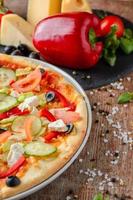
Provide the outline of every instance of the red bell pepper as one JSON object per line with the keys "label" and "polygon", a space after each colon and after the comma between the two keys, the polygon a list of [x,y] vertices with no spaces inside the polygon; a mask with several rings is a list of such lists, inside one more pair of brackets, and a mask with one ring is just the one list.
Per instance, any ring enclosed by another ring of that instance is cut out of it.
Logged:
{"label": "red bell pepper", "polygon": [[29,111],[27,110],[21,111],[18,107],[14,107],[16,108],[13,108],[10,110],[6,112],[0,114],[0,120],[7,118],[13,115],[20,115],[18,116],[23,115],[29,114]]}
{"label": "red bell pepper", "polygon": [[51,114],[53,113],[51,113],[45,108],[40,111],[40,116],[46,117],[50,122],[52,122],[56,121],[56,118]]}
{"label": "red bell pepper", "polygon": [[[65,13],[47,18],[43,20],[36,26],[33,38],[33,42],[37,50],[39,50],[44,59],[49,62],[62,67],[74,68],[78,68],[82,69],[85,68],[89,68],[95,65],[99,60],[101,56],[103,47],[103,42],[96,42],[95,38],[97,33],[99,34],[100,24],[100,19],[96,15],[85,12],[76,12],[74,13]],[[93,34],[92,32],[93,29]]]}
{"label": "red bell pepper", "polygon": [[51,91],[55,93],[56,98],[58,98],[61,103],[63,107],[67,107],[70,109],[68,110],[74,111],[76,107],[74,104],[74,103],[69,102],[69,100],[58,91],[56,89],[50,88],[48,91],[48,92]]}
{"label": "red bell pepper", "polygon": [[[41,116],[45,117],[51,122],[57,121],[56,120],[56,118],[51,114],[53,113],[51,113],[45,108],[41,110],[40,115]],[[55,131],[53,131],[44,136],[44,138],[46,142],[50,142],[53,138],[56,138],[59,134],[59,132]]]}
{"label": "red bell pepper", "polygon": [[25,160],[26,160],[24,156],[22,155],[16,163],[10,168],[5,172],[0,172],[0,179],[6,178],[6,177],[10,176],[16,171],[24,164]]}
{"label": "red bell pepper", "polygon": [[44,136],[44,138],[46,142],[50,142],[53,138],[56,138],[59,134],[59,132],[55,131],[53,131]]}

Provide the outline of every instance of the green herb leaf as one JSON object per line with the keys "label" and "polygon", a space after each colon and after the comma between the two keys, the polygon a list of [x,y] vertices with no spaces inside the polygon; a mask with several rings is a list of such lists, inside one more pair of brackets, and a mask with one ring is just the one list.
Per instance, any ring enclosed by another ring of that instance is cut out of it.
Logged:
{"label": "green herb leaf", "polygon": [[133,93],[131,92],[126,92],[122,94],[118,97],[118,103],[121,104],[127,103],[131,101],[132,99],[133,101]]}
{"label": "green herb leaf", "polygon": [[115,53],[117,52],[110,49],[104,49],[103,56],[106,62],[112,67],[115,65],[116,61],[117,58]]}
{"label": "green herb leaf", "polygon": [[117,50],[119,46],[120,42],[115,33],[116,33],[117,28],[118,27],[114,26],[111,28],[111,32],[107,35],[105,42],[105,48],[109,48],[115,50]]}
{"label": "green herb leaf", "polygon": [[125,52],[124,53],[128,55],[129,54],[133,52],[133,37],[132,39],[128,39],[123,37],[120,39],[120,45],[121,49]]}
{"label": "green herb leaf", "polygon": [[117,26],[115,25],[114,24],[111,28],[111,30],[109,34],[108,33],[108,37],[111,36],[109,37],[116,36]]}
{"label": "green herb leaf", "polygon": [[110,200],[109,196],[107,196],[105,200]]}
{"label": "green herb leaf", "polygon": [[103,200],[103,195],[100,193],[98,193],[98,194],[94,196],[93,200]]}
{"label": "green herb leaf", "polygon": [[116,33],[117,27],[115,26],[114,25],[111,29],[111,31],[106,37],[104,46],[103,57],[107,63],[111,66],[114,66],[116,62],[117,57],[116,56],[116,52],[119,47],[120,43],[120,42],[115,33]]}
{"label": "green herb leaf", "polygon": [[133,37],[133,31],[132,30],[128,28],[129,29],[125,29],[124,33],[124,37],[128,39],[132,39]]}
{"label": "green herb leaf", "polygon": [[89,33],[89,42],[91,43],[92,47],[94,47],[96,42],[97,42],[96,34],[93,28],[90,28]]}

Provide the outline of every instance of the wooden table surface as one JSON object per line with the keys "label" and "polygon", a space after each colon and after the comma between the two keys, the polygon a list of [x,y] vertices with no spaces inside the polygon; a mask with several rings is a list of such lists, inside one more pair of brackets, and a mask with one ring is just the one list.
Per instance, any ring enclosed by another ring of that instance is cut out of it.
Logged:
{"label": "wooden table surface", "polygon": [[[86,91],[91,103],[93,112],[93,121],[91,133],[87,143],[79,158],[74,163],[68,170],[52,183],[45,188],[34,194],[24,199],[25,200],[69,200],[73,199],[86,200],[92,200],[93,196],[99,191],[103,191],[104,194],[109,193],[111,200],[124,200],[126,199],[133,200],[133,130],[133,124],[132,120],[133,112],[133,104],[131,103],[124,106],[117,104],[117,96],[124,91],[132,91],[133,87],[132,82],[133,78],[133,74],[130,74],[118,83],[111,86],[109,85],[104,88],[101,88],[97,90],[90,91]],[[132,21],[133,21],[133,1],[119,0],[90,0],[93,8],[99,8],[108,10],[121,15]]]}

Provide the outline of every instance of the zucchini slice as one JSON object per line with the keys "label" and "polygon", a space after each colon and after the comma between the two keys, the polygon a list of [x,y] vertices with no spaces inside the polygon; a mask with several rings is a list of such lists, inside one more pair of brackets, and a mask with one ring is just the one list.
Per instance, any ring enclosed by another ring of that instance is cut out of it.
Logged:
{"label": "zucchini slice", "polygon": [[2,113],[9,110],[17,105],[17,101],[16,98],[15,98],[11,96],[9,96],[5,94],[0,94],[0,113]]}
{"label": "zucchini slice", "polygon": [[4,68],[0,68],[0,88],[2,88],[10,85],[11,81],[15,80],[14,81],[16,80],[16,76],[13,70]]}
{"label": "zucchini slice", "polygon": [[52,154],[56,152],[57,150],[57,148],[50,144],[43,143],[43,142],[36,141],[34,142],[30,142],[32,143],[27,144],[24,146],[25,154],[32,156],[47,156]]}
{"label": "zucchini slice", "polygon": [[[26,119],[28,119],[28,117],[32,117],[32,115],[27,115],[29,116],[20,116],[16,117],[12,124],[12,127],[11,127],[14,132],[25,132],[24,125]],[[40,133],[42,126],[42,124],[40,118],[36,116],[35,117],[34,115],[35,119],[31,127],[31,132],[33,136],[38,135],[36,134]]]}
{"label": "zucchini slice", "polygon": [[20,116],[16,117],[12,124],[12,128],[11,126],[12,131],[17,132],[24,132],[24,124],[27,116]]}

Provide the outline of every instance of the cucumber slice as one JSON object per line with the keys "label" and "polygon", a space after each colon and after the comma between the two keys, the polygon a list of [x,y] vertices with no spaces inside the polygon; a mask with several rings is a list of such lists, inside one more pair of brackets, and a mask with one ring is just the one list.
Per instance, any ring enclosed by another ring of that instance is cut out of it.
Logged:
{"label": "cucumber slice", "polygon": [[[32,117],[32,115],[27,115],[29,116],[22,116],[16,117],[12,124],[12,127],[11,127],[14,132],[25,132],[24,125],[25,121],[28,117]],[[40,131],[42,127],[42,124],[40,118],[36,117],[38,116],[33,116],[35,117],[35,121],[33,123],[31,128],[31,132],[33,136],[37,135]]]}
{"label": "cucumber slice", "polygon": [[17,117],[16,117],[12,124],[12,128],[11,126],[12,131],[17,132],[24,132],[24,125],[26,118],[26,116],[19,116]]}
{"label": "cucumber slice", "polygon": [[17,100],[20,102],[22,102],[27,98],[35,95],[31,92],[26,93],[20,94],[20,95]]}
{"label": "cucumber slice", "polygon": [[39,98],[39,104],[42,108],[43,107],[45,106],[47,102],[46,101],[45,95],[43,94],[42,94],[38,96]]}
{"label": "cucumber slice", "polygon": [[2,151],[5,152],[9,151],[11,146],[14,142],[13,140],[10,140],[6,142],[2,145]]}
{"label": "cucumber slice", "polygon": [[1,89],[0,88],[0,93],[9,94],[10,90],[10,89],[6,87]]}
{"label": "cucumber slice", "polygon": [[49,123],[49,120],[45,119],[47,118],[41,117],[42,126],[46,126],[46,128]]}
{"label": "cucumber slice", "polygon": [[[40,118],[36,116],[33,116],[36,118],[33,123],[31,128],[31,132],[34,137],[36,135],[41,131],[42,125]],[[32,116],[32,115],[31,114],[31,116]]]}
{"label": "cucumber slice", "polygon": [[32,142],[24,146],[25,154],[32,156],[47,156],[51,154],[52,154],[57,151],[57,148],[50,144],[42,143],[44,142],[34,141],[36,142]]}
{"label": "cucumber slice", "polygon": [[25,68],[21,69],[21,68],[16,70],[16,75],[17,77],[27,75],[32,71],[32,68],[30,67]]}
{"label": "cucumber slice", "polygon": [[8,96],[5,94],[0,94],[0,113],[2,113],[9,110],[17,105],[17,101],[16,98],[12,97],[13,96]]}
{"label": "cucumber slice", "polygon": [[16,117],[17,116],[11,116],[11,117],[4,119],[0,121],[0,124],[3,124],[12,123]]}
{"label": "cucumber slice", "polygon": [[6,86],[9,86],[11,81],[15,80],[14,81],[16,80],[16,76],[13,70],[4,68],[0,68],[0,88],[2,88]]}
{"label": "cucumber slice", "polygon": [[37,137],[41,136],[46,134],[46,127],[43,127],[37,135]]}
{"label": "cucumber slice", "polygon": [[24,133],[20,133],[18,134],[14,134],[12,135],[7,139],[12,140],[14,141],[14,140],[18,142],[26,139],[26,134]]}

